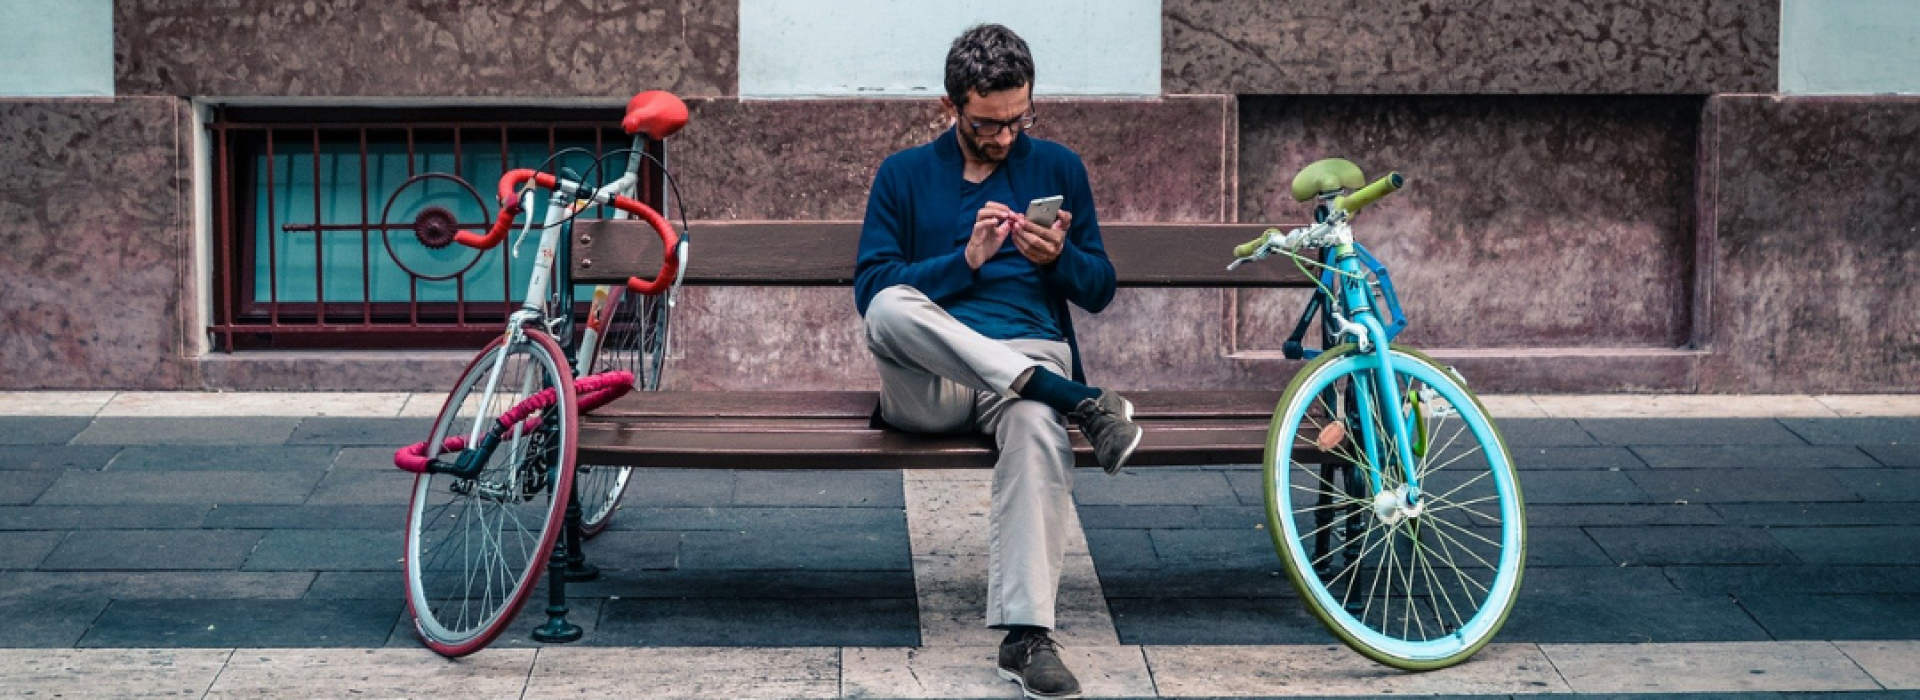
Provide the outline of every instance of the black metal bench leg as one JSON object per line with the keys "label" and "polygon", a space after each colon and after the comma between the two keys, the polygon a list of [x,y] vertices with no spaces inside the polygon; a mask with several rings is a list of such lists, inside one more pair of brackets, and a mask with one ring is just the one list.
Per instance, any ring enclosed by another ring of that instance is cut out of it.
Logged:
{"label": "black metal bench leg", "polygon": [[584,567],[584,555],[576,554],[581,548],[580,527],[581,509],[576,495],[570,497],[563,527],[563,536],[550,554],[547,575],[549,595],[549,604],[546,610],[549,620],[531,634],[535,641],[545,643],[565,643],[579,640],[584,634],[583,629],[567,620],[569,609],[566,598],[566,585],[569,580],[587,580],[591,579],[572,579],[569,574],[573,564]]}

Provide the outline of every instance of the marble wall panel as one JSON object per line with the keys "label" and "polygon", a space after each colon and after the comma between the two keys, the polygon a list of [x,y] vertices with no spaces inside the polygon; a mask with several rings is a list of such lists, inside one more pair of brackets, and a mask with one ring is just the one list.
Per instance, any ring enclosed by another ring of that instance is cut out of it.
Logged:
{"label": "marble wall panel", "polygon": [[1163,6],[1163,90],[1169,94],[1696,94],[1772,91],[1778,82],[1780,3],[1770,0],[1707,0],[1692,2],[1649,0],[1586,0],[1579,2],[1536,2],[1532,0],[1434,0],[1383,3],[1360,0],[1166,0]]}
{"label": "marble wall panel", "polygon": [[[693,101],[688,127],[670,142],[671,161],[687,201],[686,212],[694,219],[773,220],[858,220],[863,217],[867,192],[881,160],[894,151],[924,143],[943,133],[951,122],[936,100],[759,100],[716,99]],[[1154,100],[1039,100],[1035,108],[1041,119],[1032,134],[1072,147],[1086,162],[1103,221],[1223,221],[1231,212],[1233,100],[1222,97],[1185,97]]]}
{"label": "marble wall panel", "polygon": [[191,258],[190,113],[185,101],[171,98],[124,98],[116,99],[0,99],[0,159],[8,184],[0,197],[0,329],[0,386],[9,389],[174,389],[198,386],[197,367],[184,359],[193,317]]}
{"label": "marble wall panel", "polygon": [[1920,381],[1920,239],[1920,97],[1803,98],[1723,96],[1708,102],[1705,150],[1717,183],[1705,199],[1718,228],[1709,251],[1713,271],[1707,295],[1713,353],[1703,373],[1703,390],[1717,392],[1913,392]]}
{"label": "marble wall panel", "polygon": [[549,0],[544,2],[472,3],[437,1],[317,0],[261,3],[244,0],[125,0],[114,3],[116,89],[119,94],[244,97],[627,97],[643,89],[668,89],[683,95],[731,95],[737,91],[737,3],[696,0]]}
{"label": "marble wall panel", "polygon": [[[1346,156],[1377,177],[1396,169],[1409,178],[1405,189],[1377,205],[1356,222],[1356,237],[1389,267],[1411,323],[1401,339],[1425,347],[1482,348],[1574,347],[1677,348],[1690,342],[1695,148],[1701,101],[1686,97],[1467,96],[1463,97],[1383,97],[1245,98],[1241,101],[1240,221],[1300,222],[1311,212],[1289,196],[1293,173],[1319,157]],[[1238,350],[1277,350],[1303,303],[1296,292],[1249,292],[1242,295],[1236,320]]]}
{"label": "marble wall panel", "polygon": [[[695,101],[690,125],[672,145],[672,162],[698,235],[698,220],[859,220],[874,171],[888,153],[933,139],[949,125],[936,101],[847,101],[810,100],[774,101],[718,99]],[[1043,120],[1033,133],[1073,147],[1086,161],[1104,221],[1220,221],[1231,214],[1233,120],[1237,118],[1231,98],[1205,97],[1156,100],[1042,100],[1037,108]],[[878,378],[862,343],[849,289],[689,288],[678,313],[676,370],[667,377],[669,387],[700,390],[876,388]],[[1231,372],[1220,343],[1225,296],[1219,291],[1128,289],[1101,315],[1081,315],[1090,371],[1121,386],[1177,385]]]}

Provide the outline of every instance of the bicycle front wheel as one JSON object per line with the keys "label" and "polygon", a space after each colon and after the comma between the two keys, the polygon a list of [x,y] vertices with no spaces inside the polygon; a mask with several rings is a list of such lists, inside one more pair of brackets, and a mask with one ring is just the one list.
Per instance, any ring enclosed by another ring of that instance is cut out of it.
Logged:
{"label": "bicycle front wheel", "polygon": [[428,445],[428,457],[442,464],[472,467],[472,478],[443,473],[423,473],[416,477],[408,522],[406,560],[409,605],[420,637],[434,651],[453,658],[479,651],[505,630],[536,585],[563,527],[574,466],[577,407],[572,380],[558,345],[543,332],[527,330],[524,341],[494,340],[465,370],[435,422]]}
{"label": "bicycle front wheel", "polygon": [[[1380,397],[1378,357],[1348,345],[1332,349],[1301,370],[1281,399],[1270,428],[1263,470],[1271,535],[1290,577],[1306,605],[1336,637],[1372,660],[1405,670],[1431,670],[1460,663],[1484,646],[1500,628],[1514,603],[1524,564],[1525,526],[1522,498],[1510,455],[1482,405],[1452,371],[1413,349],[1389,348],[1399,402],[1389,407]],[[1404,423],[1418,488],[1409,483],[1389,420]]]}

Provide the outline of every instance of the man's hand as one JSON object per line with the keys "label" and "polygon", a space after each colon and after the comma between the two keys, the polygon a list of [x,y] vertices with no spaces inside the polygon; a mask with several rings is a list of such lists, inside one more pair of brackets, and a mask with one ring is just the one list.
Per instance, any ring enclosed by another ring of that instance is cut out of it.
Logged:
{"label": "man's hand", "polygon": [[1036,265],[1043,266],[1053,263],[1060,255],[1072,216],[1065,210],[1059,212],[1052,227],[1042,227],[1022,217],[1017,218],[1018,226],[1013,233],[1016,248],[1026,257]]}
{"label": "man's hand", "polygon": [[989,201],[978,212],[971,236],[965,250],[966,261],[972,269],[977,270],[985,264],[1000,248],[1009,234],[1015,227],[1015,215],[1005,204]]}

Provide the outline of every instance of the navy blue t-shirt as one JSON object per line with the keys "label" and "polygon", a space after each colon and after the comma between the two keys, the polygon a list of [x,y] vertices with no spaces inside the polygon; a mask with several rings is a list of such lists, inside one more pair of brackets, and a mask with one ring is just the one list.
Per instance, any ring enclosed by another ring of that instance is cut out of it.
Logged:
{"label": "navy blue t-shirt", "polygon": [[[978,269],[977,283],[964,293],[937,302],[955,318],[984,336],[998,340],[1023,339],[1063,340],[1053,316],[1050,302],[1035,265],[1020,252],[1010,233],[997,253]],[[969,241],[978,212],[990,200],[1020,211],[1025,205],[1016,206],[1004,167],[997,169],[979,184],[961,179],[961,220],[956,223],[954,244],[963,250]]]}

